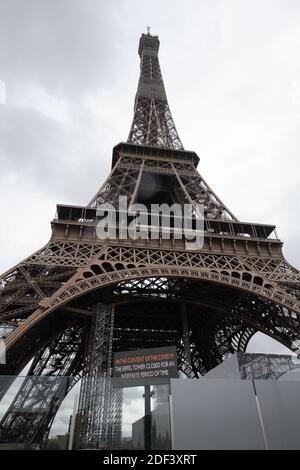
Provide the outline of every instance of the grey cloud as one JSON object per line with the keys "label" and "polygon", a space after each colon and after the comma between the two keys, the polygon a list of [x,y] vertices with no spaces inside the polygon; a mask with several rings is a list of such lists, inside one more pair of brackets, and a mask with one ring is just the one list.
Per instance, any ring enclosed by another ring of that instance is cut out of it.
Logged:
{"label": "grey cloud", "polygon": [[144,387],[130,387],[126,389],[124,389],[124,404],[127,405],[132,405],[130,404],[134,401],[140,400],[143,400]]}
{"label": "grey cloud", "polygon": [[5,0],[1,2],[0,15],[0,55],[4,73],[4,80],[20,83],[25,80],[35,83],[42,83],[46,88],[58,93],[67,95],[72,94],[79,95],[87,89],[97,89],[100,83],[107,85],[112,81],[116,73],[116,63],[110,59],[116,54],[116,42],[113,35],[108,33],[114,29],[117,33],[113,15],[115,10],[119,5],[117,0],[112,7],[106,1],[89,0],[88,4],[80,0],[54,0],[50,2],[45,0]]}
{"label": "grey cloud", "polygon": [[[38,111],[28,108],[20,108],[7,105],[0,108],[0,161],[1,169],[0,180],[12,173],[23,181],[31,182],[33,188],[38,188],[56,198],[53,205],[65,199],[79,204],[86,203],[97,189],[109,170],[109,161],[112,149],[106,150],[105,146],[97,152],[95,146],[88,141],[85,147],[81,143],[82,134],[77,135],[78,126],[83,135],[86,131],[80,122],[75,122],[73,128],[67,129],[57,120],[49,118]],[[89,118],[88,111],[85,116]]]}
{"label": "grey cloud", "polygon": [[250,341],[246,351],[249,353],[256,353],[277,354],[291,354],[290,350],[271,338],[267,336],[262,333],[256,333]]}

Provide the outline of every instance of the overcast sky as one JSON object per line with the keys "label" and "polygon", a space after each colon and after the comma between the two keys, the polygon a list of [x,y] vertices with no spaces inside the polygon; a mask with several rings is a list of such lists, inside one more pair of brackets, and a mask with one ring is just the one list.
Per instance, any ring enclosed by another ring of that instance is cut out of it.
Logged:
{"label": "overcast sky", "polygon": [[[279,236],[285,241],[284,254],[295,266],[300,266],[299,236],[300,66],[300,2],[296,0],[148,0],[25,0],[0,0],[0,198],[1,210],[0,251],[0,272],[4,271],[46,243],[50,235],[50,220],[54,216],[56,203],[85,205],[106,177],[110,167],[112,146],[127,139],[132,117],[134,97],[139,74],[138,39],[150,24],[152,34],[158,34],[161,42],[160,61],[170,106],[179,134],[186,149],[196,151],[200,157],[199,171],[237,217],[244,221],[276,224]],[[275,344],[269,341],[263,346],[271,351]]]}

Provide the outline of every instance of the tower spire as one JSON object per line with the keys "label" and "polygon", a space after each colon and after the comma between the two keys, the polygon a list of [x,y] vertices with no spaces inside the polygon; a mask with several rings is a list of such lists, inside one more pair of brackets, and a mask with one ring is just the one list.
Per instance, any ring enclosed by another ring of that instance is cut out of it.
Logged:
{"label": "tower spire", "polygon": [[183,146],[177,132],[170,110],[168,103],[158,58],[159,42],[158,36],[154,36],[150,34],[150,27],[147,27],[147,34],[142,34],[140,39],[138,52],[141,59],[140,70],[140,74],[134,107],[134,115],[132,124],[127,142],[143,145],[166,148],[183,149]]}

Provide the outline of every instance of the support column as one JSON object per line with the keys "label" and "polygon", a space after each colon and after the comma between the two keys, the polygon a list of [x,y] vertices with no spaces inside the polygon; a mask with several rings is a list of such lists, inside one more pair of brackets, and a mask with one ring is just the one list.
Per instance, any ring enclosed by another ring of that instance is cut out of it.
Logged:
{"label": "support column", "polygon": [[146,385],[144,388],[145,413],[144,422],[144,440],[145,450],[151,450],[151,429],[152,425],[151,420],[151,398],[152,394],[150,390],[150,385]]}
{"label": "support column", "polygon": [[78,437],[76,447],[80,449],[117,449],[120,443],[121,433],[122,405],[123,390],[113,388],[110,379],[110,373],[112,365],[112,349],[114,318],[114,307],[103,304],[98,304],[96,314],[93,320],[87,346],[86,361],[80,392],[79,405],[77,417],[78,421]]}

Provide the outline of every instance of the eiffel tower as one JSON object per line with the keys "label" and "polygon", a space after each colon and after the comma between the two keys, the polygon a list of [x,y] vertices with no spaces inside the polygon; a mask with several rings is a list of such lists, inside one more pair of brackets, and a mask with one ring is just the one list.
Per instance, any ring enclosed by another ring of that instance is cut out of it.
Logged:
{"label": "eiffel tower", "polygon": [[[147,32],[139,40],[140,76],[134,106],[134,115],[127,142],[116,145],[112,153],[112,169],[106,180],[88,204],[83,206],[57,205],[50,242],[4,274],[1,279],[0,304],[0,332],[6,344],[7,363],[0,366],[3,393],[17,374],[30,363],[26,381],[0,423],[1,437],[13,436],[17,442],[41,443],[47,435],[62,400],[80,378],[90,380],[101,375],[110,376],[112,352],[141,348],[177,345],[179,370],[189,377],[198,378],[236,351],[245,351],[249,341],[256,332],[262,332],[290,349],[299,337],[300,291],[300,273],[283,258],[281,241],[277,237],[274,225],[241,222],[225,205],[197,170],[199,158],[195,152],[185,150],[179,137],[169,108],[158,57],[159,38]],[[204,205],[204,242],[200,249],[190,250],[185,239],[177,239],[174,234],[165,240],[160,229],[158,238],[126,239],[120,236],[103,240],[97,237],[97,210],[104,202],[117,206],[119,196],[126,196],[131,205],[140,203],[148,207],[154,203]],[[90,416],[95,416],[95,402],[99,394],[114,395],[112,391],[97,392],[95,382],[86,382],[80,397],[79,410],[80,420],[79,447],[87,447],[87,442],[93,442]],[[115,423],[109,427],[100,402],[98,421],[107,427],[95,433],[111,445],[114,425],[120,431],[121,396],[113,396],[108,413]],[[28,407],[35,396],[35,412],[28,413]]]}

